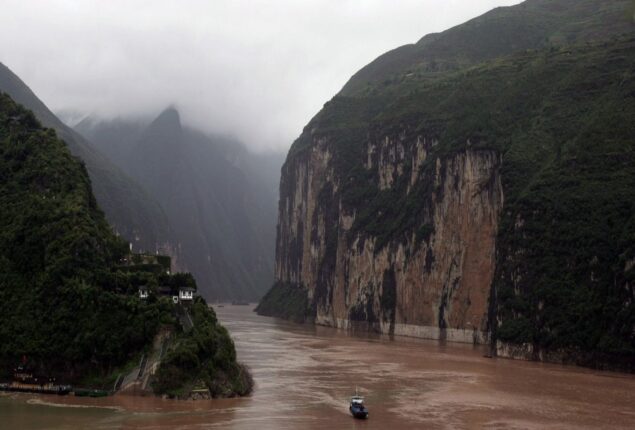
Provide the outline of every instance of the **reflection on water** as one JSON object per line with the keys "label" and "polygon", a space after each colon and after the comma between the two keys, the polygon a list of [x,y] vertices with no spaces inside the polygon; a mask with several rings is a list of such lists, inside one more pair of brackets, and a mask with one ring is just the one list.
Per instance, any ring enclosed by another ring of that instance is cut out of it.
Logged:
{"label": "reflection on water", "polygon": [[[176,401],[120,395],[104,399],[19,395],[0,397],[0,428],[13,429],[133,429],[175,428],[180,429],[260,429],[333,428],[356,429],[418,428],[434,429],[475,428],[509,429],[543,428],[635,428],[635,377],[631,375],[597,372],[553,365],[484,358],[482,349],[460,344],[441,345],[436,342],[362,334],[351,334],[323,327],[303,326],[255,315],[248,306],[226,306],[215,310],[234,338],[240,360],[251,368],[256,382],[255,392],[249,398],[206,401]],[[357,388],[365,397],[371,415],[367,421],[354,420],[348,413],[348,398]]]}

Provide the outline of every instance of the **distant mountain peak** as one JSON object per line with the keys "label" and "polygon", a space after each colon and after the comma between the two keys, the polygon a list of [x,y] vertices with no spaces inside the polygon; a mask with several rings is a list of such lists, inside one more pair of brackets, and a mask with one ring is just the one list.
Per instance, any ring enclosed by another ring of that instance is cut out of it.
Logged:
{"label": "distant mountain peak", "polygon": [[155,125],[168,126],[171,128],[176,128],[180,129],[181,127],[180,115],[177,109],[172,105],[170,105],[160,113],[158,117],[154,120],[151,126]]}
{"label": "distant mountain peak", "polygon": [[183,130],[182,129],[179,112],[172,106],[170,106],[162,111],[147,128],[144,134],[146,136],[141,140],[143,145],[145,139],[145,143],[155,147],[160,146],[172,146],[178,143],[181,139]]}

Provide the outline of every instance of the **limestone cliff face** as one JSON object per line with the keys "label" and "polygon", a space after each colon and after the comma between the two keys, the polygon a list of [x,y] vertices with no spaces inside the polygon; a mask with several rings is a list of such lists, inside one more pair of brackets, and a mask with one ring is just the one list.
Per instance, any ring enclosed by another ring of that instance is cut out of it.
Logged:
{"label": "limestone cliff face", "polygon": [[499,171],[500,157],[493,151],[467,149],[451,156],[428,158],[429,151],[436,143],[435,139],[422,136],[406,137],[405,133],[369,140],[361,153],[363,166],[373,185],[382,193],[407,194],[409,198],[423,202],[419,216],[410,223],[412,227],[384,244],[378,244],[379,238],[356,227],[357,215],[364,209],[363,203],[358,207],[343,202],[344,183],[349,179],[337,174],[328,138],[314,138],[309,149],[288,159],[282,174],[275,274],[278,282],[306,289],[310,313],[316,323],[344,328],[365,328],[392,334],[477,343],[486,341],[488,301],[495,265],[495,242],[503,195]]}
{"label": "limestone cliff face", "polygon": [[[403,56],[392,51],[374,65],[381,67],[394,59],[400,69],[338,94],[312,119],[291,148],[282,173],[277,244],[276,283],[259,304],[258,312],[339,327],[368,329],[388,333],[467,342],[489,341],[493,355],[635,370],[635,180],[634,142],[635,80],[624,79],[635,66],[635,39],[630,36],[565,48],[522,52],[462,70],[444,70],[448,63],[402,65]],[[607,2],[578,2],[603,8]]]}

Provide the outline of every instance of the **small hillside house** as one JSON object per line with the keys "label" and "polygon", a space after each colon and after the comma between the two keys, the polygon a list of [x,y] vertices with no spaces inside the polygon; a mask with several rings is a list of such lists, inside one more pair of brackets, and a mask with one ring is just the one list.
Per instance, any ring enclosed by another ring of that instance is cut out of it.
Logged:
{"label": "small hillside house", "polygon": [[188,287],[180,287],[179,290],[179,299],[182,301],[189,301],[193,300],[194,294],[195,289]]}
{"label": "small hillside house", "polygon": [[139,295],[140,299],[146,299],[148,296],[149,292],[147,287],[143,286],[142,286],[140,287],[139,288]]}

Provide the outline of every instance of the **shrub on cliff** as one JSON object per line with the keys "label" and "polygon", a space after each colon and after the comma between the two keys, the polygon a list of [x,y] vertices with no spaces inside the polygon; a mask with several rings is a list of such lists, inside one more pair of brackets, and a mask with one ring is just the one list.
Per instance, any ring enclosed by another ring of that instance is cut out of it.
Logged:
{"label": "shrub on cliff", "polygon": [[276,282],[259,303],[255,310],[259,315],[280,317],[298,322],[304,322],[309,311],[308,304],[308,298],[306,290],[301,286],[294,285],[289,283],[280,282]]}
{"label": "shrub on cliff", "polygon": [[215,313],[206,303],[203,298],[197,296],[191,308],[193,327],[189,332],[177,335],[173,342],[173,346],[168,352],[157,371],[153,385],[154,391],[159,394],[182,398],[187,396],[193,387],[202,385],[207,388],[213,397],[230,397],[247,394],[251,391],[253,384],[251,377],[245,367],[236,362],[236,354],[233,342],[226,329],[218,323]]}

